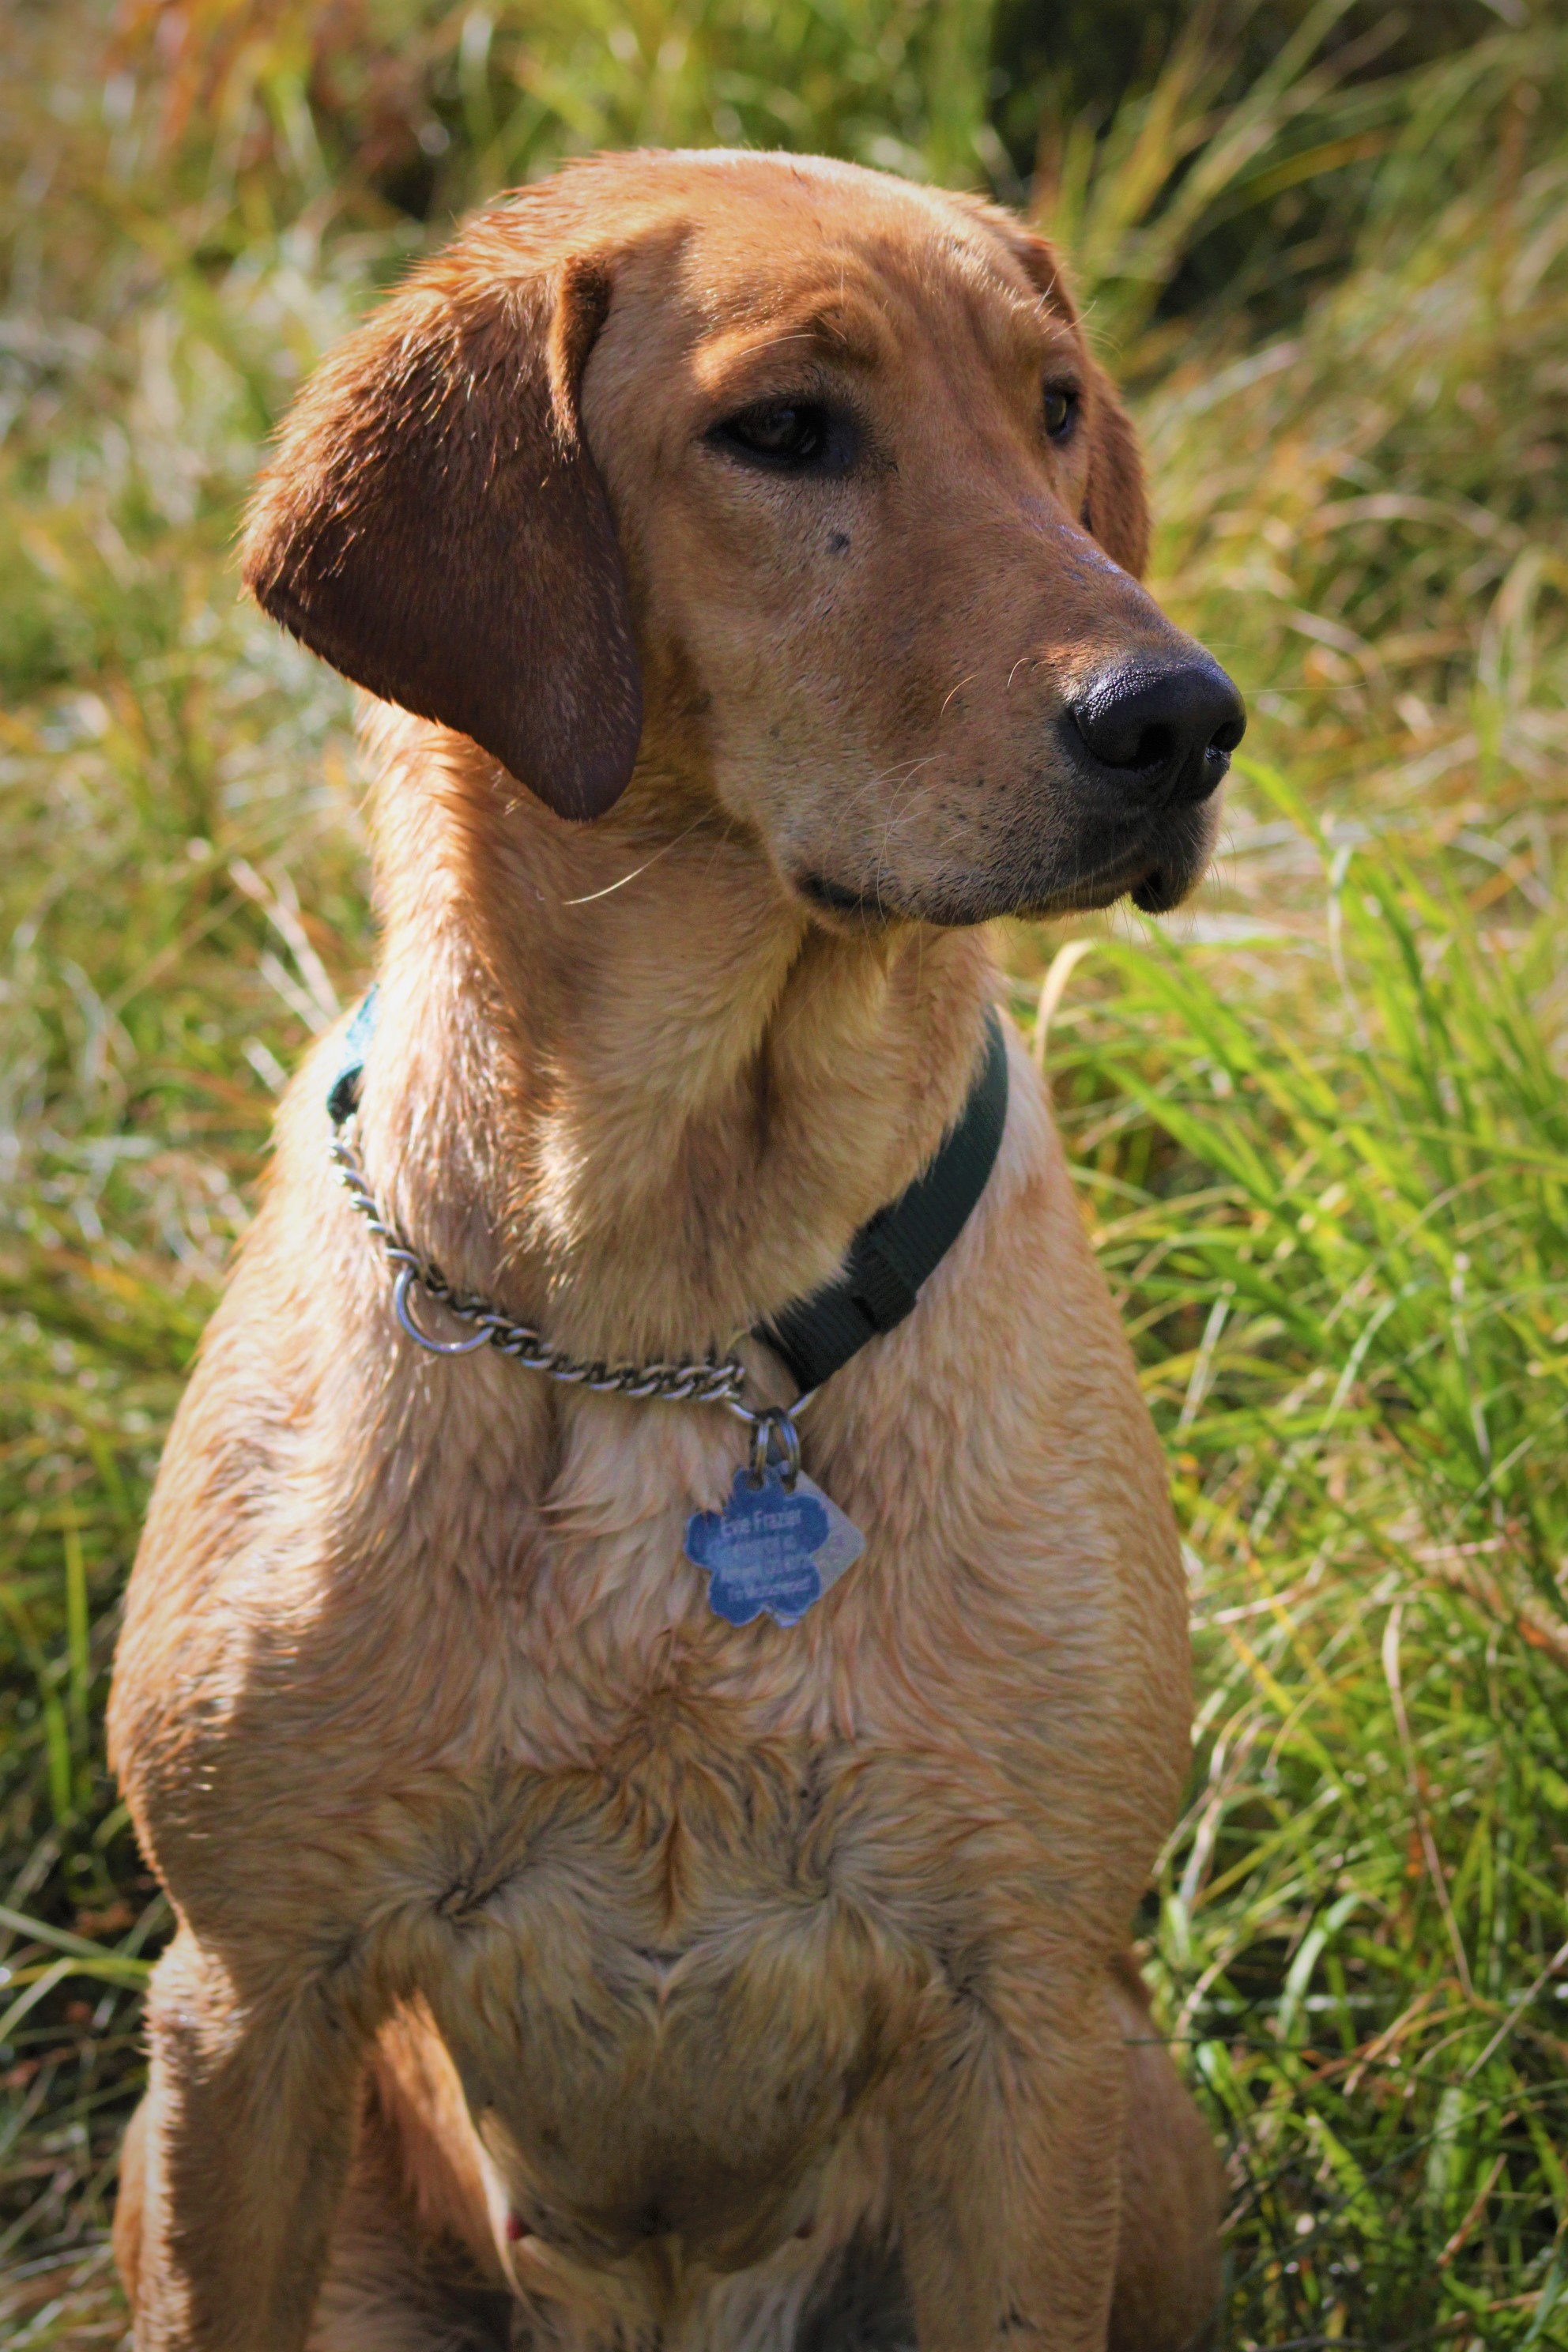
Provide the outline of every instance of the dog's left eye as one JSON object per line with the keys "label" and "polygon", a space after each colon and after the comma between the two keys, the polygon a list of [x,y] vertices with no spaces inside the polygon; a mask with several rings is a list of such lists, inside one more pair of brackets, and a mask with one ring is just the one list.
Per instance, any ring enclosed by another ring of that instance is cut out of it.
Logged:
{"label": "dog's left eye", "polygon": [[1073,389],[1058,386],[1047,386],[1044,393],[1043,410],[1045,427],[1048,438],[1058,445],[1070,439],[1077,420],[1079,404],[1078,394]]}
{"label": "dog's left eye", "polygon": [[783,402],[759,404],[730,417],[715,427],[711,437],[745,457],[784,468],[803,468],[833,461],[838,439],[829,412],[815,402]]}

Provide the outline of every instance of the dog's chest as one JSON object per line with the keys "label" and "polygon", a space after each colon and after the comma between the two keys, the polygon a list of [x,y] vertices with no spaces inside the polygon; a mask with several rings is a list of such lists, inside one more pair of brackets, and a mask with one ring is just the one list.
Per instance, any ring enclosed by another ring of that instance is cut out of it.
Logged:
{"label": "dog's chest", "polygon": [[866,1529],[867,1551],[799,1624],[731,1624],[711,1609],[707,1574],[684,1551],[687,1517],[721,1503],[739,1466],[736,1434],[718,1415],[593,1402],[573,1423],[525,1556],[483,1580],[483,1609],[460,1613],[452,1679],[431,1708],[435,1653],[427,1642],[418,1675],[421,1717],[457,1727],[425,1757],[438,1771],[440,1819],[432,1836],[427,1779],[388,1841],[402,1849],[397,1916],[422,1919],[403,1979],[429,2002],[509,2201],[526,2231],[599,2262],[670,2231],[721,2264],[756,2253],[809,2219],[814,2183],[858,2102],[929,2023],[963,1999],[1019,1924],[1005,1908],[1047,1873],[1054,1830],[1044,1786],[1062,1786],[1076,1817],[1091,1764],[1086,1722],[1100,1696],[1085,1658],[1093,1583],[1064,1572],[1045,1594],[984,1532],[966,1481],[907,1448],[880,1481],[843,1447],[822,1465]]}
{"label": "dog's chest", "polygon": [[921,2002],[941,1995],[941,1943],[963,1906],[957,1886],[935,1887],[899,1821],[912,1796],[894,1759],[824,1753],[801,1741],[733,1743],[697,1709],[674,1706],[630,1731],[616,1769],[542,1780],[529,1775],[492,1798],[484,1848],[440,1895],[416,1973],[454,2060],[508,2203],[528,2232],[588,2260],[614,2259],[667,2231],[713,2260],[750,2259],[810,2219],[815,2184],[851,2112],[907,2040]]}
{"label": "dog's chest", "polygon": [[[1021,1554],[1014,1532],[1026,1507],[932,1449],[929,1462],[903,1447],[889,1464],[839,1444],[823,1462],[807,1454],[839,1527],[853,1519],[849,1560],[795,1622],[777,1623],[763,1606],[749,1622],[733,1622],[735,1585],[716,1573],[711,1532],[731,1518],[743,1477],[745,1433],[721,1411],[576,1397],[549,1478],[533,1486],[523,1472],[508,1490],[466,1472],[451,1424],[442,1435],[443,1501],[424,1521],[420,1562],[403,1580],[423,1597],[410,1636],[382,1654],[426,1722],[452,1726],[440,1765],[482,1775],[499,1761],[550,1774],[600,1765],[652,1711],[673,1722],[689,1706],[741,1750],[769,1738],[985,1746],[1038,1717],[1042,1663],[1078,1633],[1099,1601],[1074,1561],[1047,1580]],[[526,1462],[531,1448],[492,1430],[484,1440],[485,1458]],[[953,1553],[984,1561],[981,1579],[954,1565]],[[999,1543],[983,1522],[999,1513],[1008,1529]],[[449,1695],[447,1705],[429,1705],[437,1674]]]}
{"label": "dog's chest", "polygon": [[997,1930],[997,1877],[1017,1884],[1039,1867],[1040,1810],[987,1749],[998,1718],[973,1701],[976,1658],[965,1660],[965,1693],[911,1685],[886,1613],[889,1589],[909,1565],[873,1542],[836,1590],[797,1626],[731,1626],[710,1610],[704,1573],[682,1555],[683,1491],[630,1533],[585,1538],[554,1550],[490,1667],[490,1750],[449,1820],[416,1978],[457,2064],[506,2200],[527,2232],[591,2263],[617,2259],[666,2231],[721,2267],[755,2259],[812,2217],[817,2180],[855,2109],[921,2026],[956,1997],[952,1978]]}
{"label": "dog's chest", "polygon": [[[414,1554],[398,1571],[401,1587],[421,1596],[394,1639],[379,1645],[386,1706],[432,1762],[468,1778],[514,1766],[551,1775],[597,1766],[644,1737],[650,1714],[673,1723],[690,1706],[706,1719],[725,1709],[737,1743],[774,1736],[854,1739],[869,1696],[863,1626],[881,1574],[874,1547],[795,1623],[782,1626],[763,1612],[742,1625],[692,1528],[714,1529],[742,1486],[744,1431],[715,1410],[586,1398],[571,1412],[551,1475],[530,1478],[530,1430],[489,1429],[466,1460],[463,1432],[447,1427],[432,1454],[439,1490],[412,1529],[404,1522],[394,1541]],[[510,1459],[519,1465],[516,1481],[499,1485],[493,1465]]]}

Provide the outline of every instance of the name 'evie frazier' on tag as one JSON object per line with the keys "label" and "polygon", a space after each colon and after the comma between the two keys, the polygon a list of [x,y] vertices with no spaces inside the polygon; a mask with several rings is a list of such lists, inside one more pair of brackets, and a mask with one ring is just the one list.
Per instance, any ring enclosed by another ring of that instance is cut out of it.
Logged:
{"label": "name 'evie frazier' on tag", "polygon": [[759,1481],[743,1466],[736,1471],[729,1499],[720,1512],[695,1512],[688,1521],[684,1549],[690,1561],[710,1572],[710,1605],[731,1624],[742,1626],[765,1612],[782,1627],[795,1624],[862,1553],[865,1538],[852,1522],[812,1480],[798,1472],[791,1488],[778,1465],[770,1462]]}

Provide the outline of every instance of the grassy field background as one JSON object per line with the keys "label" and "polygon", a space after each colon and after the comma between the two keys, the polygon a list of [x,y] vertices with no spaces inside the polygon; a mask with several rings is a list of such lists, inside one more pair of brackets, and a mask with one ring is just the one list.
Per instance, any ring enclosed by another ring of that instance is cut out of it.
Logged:
{"label": "grassy field background", "polygon": [[237,602],[230,539],[261,439],[316,355],[467,201],[597,143],[721,140],[825,148],[1027,204],[1072,254],[1102,349],[1133,394],[1157,485],[1159,592],[1245,685],[1254,711],[1215,877],[1191,911],[1157,931],[1131,917],[1007,941],[1016,1005],[1049,1067],[1098,1246],[1134,1333],[1187,1538],[1201,1683],[1190,1801],[1141,1921],[1161,2018],[1231,2155],[1227,2347],[1568,2346],[1568,30],[1552,0],[1454,0],[1398,19],[1372,5],[932,5],[932,0],[347,0],[7,1],[0,8],[0,2340],[16,2347],[119,2344],[125,2327],[105,2252],[119,2134],[138,2086],[138,1990],[168,1922],[103,1770],[100,1718],[121,1591],[163,1427],[263,1165],[272,1100],[304,1043],[360,985],[373,958],[349,692]]}

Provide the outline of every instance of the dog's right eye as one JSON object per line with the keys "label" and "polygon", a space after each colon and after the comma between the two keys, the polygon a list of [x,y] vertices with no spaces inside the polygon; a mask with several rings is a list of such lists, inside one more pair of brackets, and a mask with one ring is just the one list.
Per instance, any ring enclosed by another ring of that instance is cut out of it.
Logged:
{"label": "dog's right eye", "polygon": [[834,431],[835,421],[824,406],[808,401],[760,404],[722,421],[710,436],[715,442],[747,458],[784,469],[802,469],[842,460],[837,445],[844,437]]}

